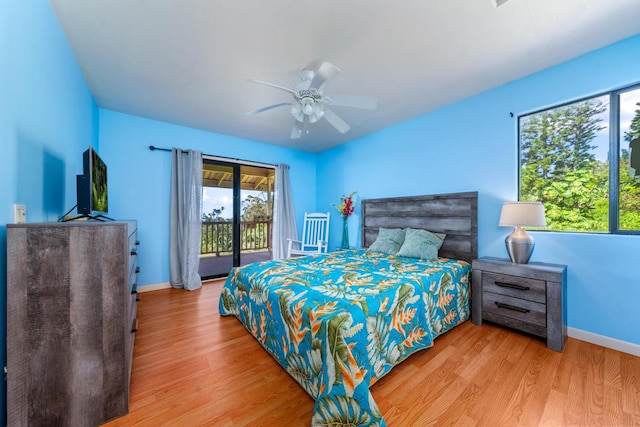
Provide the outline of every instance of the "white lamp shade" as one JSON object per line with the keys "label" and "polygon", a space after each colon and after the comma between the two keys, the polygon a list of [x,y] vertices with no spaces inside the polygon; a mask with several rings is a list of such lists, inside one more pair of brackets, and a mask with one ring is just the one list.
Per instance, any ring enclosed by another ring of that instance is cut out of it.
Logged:
{"label": "white lamp shade", "polygon": [[530,202],[520,201],[518,202],[505,202],[502,207],[499,222],[499,226],[506,226],[521,227],[525,226],[534,227],[546,227],[546,222],[543,203],[537,202]]}

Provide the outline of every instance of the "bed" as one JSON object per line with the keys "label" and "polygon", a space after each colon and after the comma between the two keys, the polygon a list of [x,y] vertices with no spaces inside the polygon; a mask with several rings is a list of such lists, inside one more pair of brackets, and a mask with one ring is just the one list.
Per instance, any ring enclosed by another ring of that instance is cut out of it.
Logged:
{"label": "bed", "polygon": [[262,346],[305,390],[315,401],[311,425],[362,425],[385,426],[385,422],[370,392],[370,387],[398,364],[415,352],[432,346],[435,338],[468,319],[470,312],[470,263],[477,255],[477,192],[362,200],[362,248],[377,247],[376,239],[389,230],[427,230],[437,235],[446,234],[436,259],[429,260],[362,249],[353,249],[288,259],[255,263],[232,269],[221,293],[220,314],[236,316]]}

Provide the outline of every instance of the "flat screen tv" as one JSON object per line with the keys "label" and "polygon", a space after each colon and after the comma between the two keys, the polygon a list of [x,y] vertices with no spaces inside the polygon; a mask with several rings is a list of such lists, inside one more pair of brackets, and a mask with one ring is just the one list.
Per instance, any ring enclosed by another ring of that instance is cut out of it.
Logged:
{"label": "flat screen tv", "polygon": [[108,198],[107,175],[107,168],[105,164],[92,147],[83,152],[83,175],[77,175],[77,213],[84,217],[101,218],[107,218],[100,214],[108,213]]}

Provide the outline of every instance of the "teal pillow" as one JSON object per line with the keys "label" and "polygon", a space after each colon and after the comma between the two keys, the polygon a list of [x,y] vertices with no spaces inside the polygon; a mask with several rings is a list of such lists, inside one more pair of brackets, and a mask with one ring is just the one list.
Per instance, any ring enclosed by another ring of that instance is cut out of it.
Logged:
{"label": "teal pillow", "polygon": [[405,232],[405,238],[400,250],[395,254],[399,256],[418,258],[432,261],[438,259],[438,252],[447,234],[436,233],[430,232],[426,230],[422,230],[407,228]]}
{"label": "teal pillow", "polygon": [[392,229],[380,228],[377,238],[370,246],[367,250],[374,252],[379,252],[392,255],[397,253],[404,241],[405,237],[405,229]]}

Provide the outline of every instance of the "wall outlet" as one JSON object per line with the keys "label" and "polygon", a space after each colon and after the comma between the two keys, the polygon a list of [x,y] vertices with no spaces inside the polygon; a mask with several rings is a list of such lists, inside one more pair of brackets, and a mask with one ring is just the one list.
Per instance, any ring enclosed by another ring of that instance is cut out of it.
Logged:
{"label": "wall outlet", "polygon": [[18,224],[26,223],[26,205],[20,204],[14,204],[13,207],[14,218],[13,223]]}

